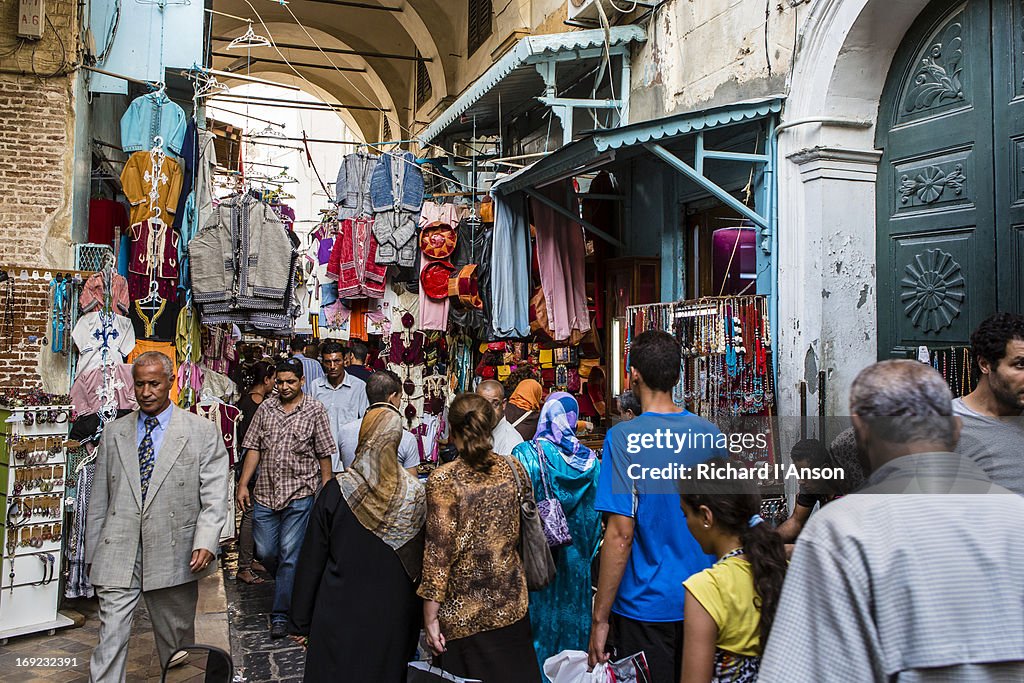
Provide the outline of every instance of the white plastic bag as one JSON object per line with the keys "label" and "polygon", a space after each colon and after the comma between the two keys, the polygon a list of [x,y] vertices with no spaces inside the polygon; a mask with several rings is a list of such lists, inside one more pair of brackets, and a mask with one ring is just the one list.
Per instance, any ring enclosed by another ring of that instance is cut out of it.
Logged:
{"label": "white plastic bag", "polygon": [[557,654],[544,661],[543,673],[554,683],[610,683],[614,680],[607,664],[601,663],[597,664],[592,671],[588,671],[588,652],[567,650]]}

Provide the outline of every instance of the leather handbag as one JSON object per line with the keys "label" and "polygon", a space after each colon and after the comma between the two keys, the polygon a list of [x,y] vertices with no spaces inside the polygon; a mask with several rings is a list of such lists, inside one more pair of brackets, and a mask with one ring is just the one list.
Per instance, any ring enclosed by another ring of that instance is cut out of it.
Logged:
{"label": "leather handbag", "polygon": [[561,502],[551,491],[546,475],[548,464],[542,443],[538,440],[533,443],[538,455],[540,477],[543,489],[543,499],[536,502],[537,510],[548,545],[553,548],[571,545],[573,541]]}
{"label": "leather handbag", "polygon": [[520,531],[519,550],[525,573],[528,590],[535,591],[544,588],[553,580],[556,570],[550,547],[542,527],[536,504],[532,496],[526,498],[523,494],[523,488],[518,471],[510,456],[502,456],[512,471],[516,484],[520,510]]}

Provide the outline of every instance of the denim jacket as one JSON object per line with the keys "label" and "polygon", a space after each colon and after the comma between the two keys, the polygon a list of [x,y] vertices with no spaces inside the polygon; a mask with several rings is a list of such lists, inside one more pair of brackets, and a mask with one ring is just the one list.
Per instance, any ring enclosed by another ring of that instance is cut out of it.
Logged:
{"label": "denim jacket", "polygon": [[[400,152],[394,154],[386,153],[381,155],[372,173],[370,184],[370,194],[373,211],[378,212],[401,210],[418,213],[421,209],[424,195],[424,183],[421,170],[415,161],[416,157],[411,152]],[[400,196],[395,196],[396,187]]]}
{"label": "denim jacket", "polygon": [[370,179],[377,162],[376,156],[365,153],[357,152],[344,156],[337,176],[335,200],[339,208],[338,215],[339,219],[351,218],[372,215],[373,209],[370,198]]}
{"label": "denim jacket", "polygon": [[186,131],[187,117],[182,108],[170,100],[165,93],[151,93],[139,97],[132,101],[120,122],[121,132],[122,150],[127,153],[152,149],[156,136],[162,136],[165,149],[181,157]]}

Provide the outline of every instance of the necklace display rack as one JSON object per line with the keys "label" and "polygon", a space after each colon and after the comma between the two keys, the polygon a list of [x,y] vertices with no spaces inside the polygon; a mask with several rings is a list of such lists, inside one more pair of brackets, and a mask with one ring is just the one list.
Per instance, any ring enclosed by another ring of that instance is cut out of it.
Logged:
{"label": "necklace display rack", "polygon": [[[628,307],[627,361],[632,340],[644,331],[655,329],[671,333],[682,345],[681,379],[672,392],[675,403],[715,423],[724,433],[761,431],[770,428],[770,419],[775,413],[775,383],[772,360],[772,338],[766,296],[726,296]],[[738,457],[749,464],[772,462],[773,449],[770,438],[767,448],[746,450]]]}

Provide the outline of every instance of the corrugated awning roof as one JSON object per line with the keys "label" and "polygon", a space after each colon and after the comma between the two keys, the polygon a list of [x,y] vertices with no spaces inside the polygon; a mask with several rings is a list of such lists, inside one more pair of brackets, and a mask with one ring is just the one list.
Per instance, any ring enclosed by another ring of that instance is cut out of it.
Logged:
{"label": "corrugated awning roof", "polygon": [[491,189],[504,194],[542,185],[575,172],[582,173],[614,158],[616,150],[642,144],[661,141],[713,128],[719,128],[761,118],[782,111],[783,97],[778,96],[769,98],[680,114],[612,129],[592,132],[585,137],[559,149],[529,166],[496,181]]}
{"label": "corrugated awning roof", "polygon": [[427,143],[442,135],[472,129],[472,117],[476,117],[479,130],[495,126],[500,112],[503,117],[511,116],[537,105],[536,98],[544,93],[544,82],[535,65],[554,59],[559,62],[559,83],[571,83],[594,68],[603,55],[607,36],[609,49],[618,49],[631,43],[646,41],[644,28],[634,25],[612,26],[607,34],[603,29],[585,30],[522,38],[513,49],[498,60],[468,89],[417,137]]}

